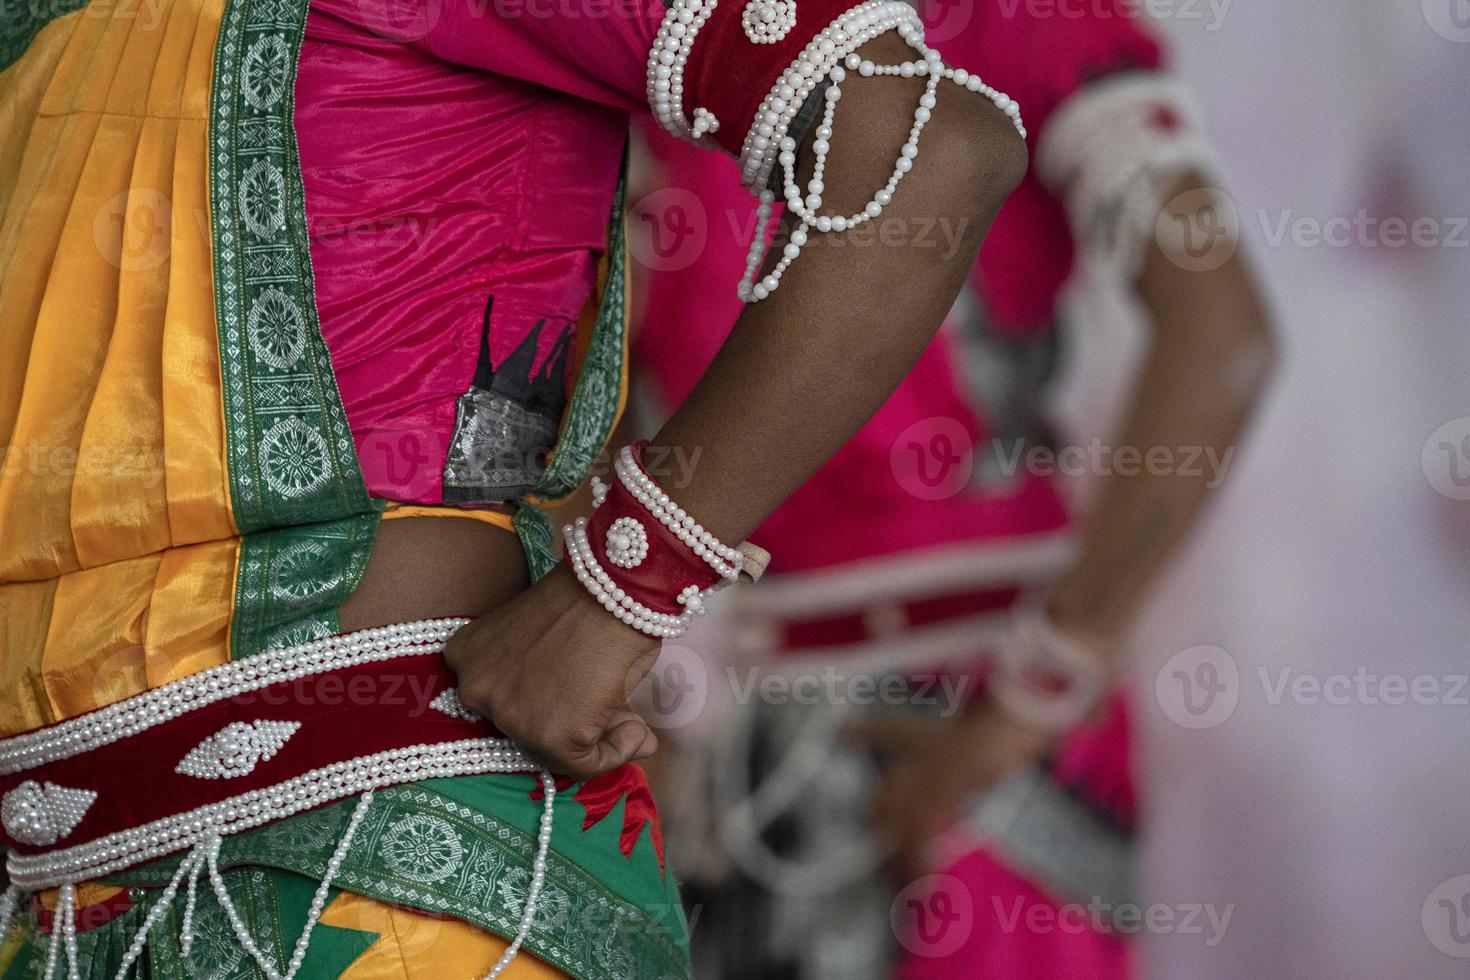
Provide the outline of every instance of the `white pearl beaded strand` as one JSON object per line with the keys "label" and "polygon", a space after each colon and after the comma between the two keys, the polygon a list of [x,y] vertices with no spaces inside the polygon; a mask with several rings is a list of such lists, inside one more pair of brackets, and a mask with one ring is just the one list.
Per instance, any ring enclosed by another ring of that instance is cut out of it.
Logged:
{"label": "white pearl beaded strand", "polygon": [[511,963],[526,940],[529,936],[546,877],[554,812],[554,802],[557,791],[553,775],[548,771],[541,771],[540,776],[544,799],[543,811],[538,828],[537,849],[533,861],[531,878],[515,936],[502,955],[483,980],[496,980]]}
{"label": "white pearl beaded strand", "polygon": [[22,894],[21,890],[15,885],[9,885],[0,895],[0,942],[3,942],[9,931],[9,927],[14,915],[19,907]]}
{"label": "white pearl beaded strand", "polygon": [[694,109],[695,122],[690,124],[683,107],[683,73],[696,37],[715,9],[717,0],[673,0],[656,33],[647,64],[647,97],[655,118],[664,129],[677,137],[701,143],[707,142],[706,136],[719,128],[719,120],[704,107]]}
{"label": "white pearl beaded strand", "polygon": [[692,604],[684,600],[686,611],[678,616],[656,611],[639,602],[624,591],[599,563],[588,537],[586,518],[580,518],[562,529],[567,555],[573,571],[582,587],[610,613],[627,625],[657,639],[672,639],[682,635],[694,615],[702,611],[702,601]]}
{"label": "white pearl beaded strand", "polygon": [[701,559],[728,582],[738,581],[744,557],[739,551],[724,544],[700,525],[694,517],[677,505],[661,487],[639,467],[633,456],[631,447],[623,447],[615,461],[614,467],[619,480],[632,496],[657,520],[671,531]]}
{"label": "white pearl beaded strand", "polygon": [[[882,216],[903,176],[910,171],[918,155],[920,134],[936,108],[938,82],[946,79],[993,102],[1009,117],[1023,139],[1027,134],[1016,102],[967,70],[947,67],[937,52],[924,44],[922,25],[907,5],[872,2],[855,7],[822,33],[787,72],[757,114],[742,155],[743,175],[751,187],[760,187],[756,227],[737,292],[743,302],[763,301],[777,289],[782,276],[813,233],[840,233]],[[825,168],[836,110],[849,69],[863,76],[927,77],[926,87],[913,114],[913,123],[888,180],[861,209],[850,215],[821,213]],[[799,105],[824,78],[829,80],[822,119],[813,138],[813,174],[803,195],[795,175],[797,142],[786,133]],[[766,236],[775,196],[765,186],[772,163],[781,167],[787,209],[799,219],[776,265],[757,282],[767,249]],[[856,54],[857,47],[886,30],[895,30],[923,58],[894,65],[879,65]]]}

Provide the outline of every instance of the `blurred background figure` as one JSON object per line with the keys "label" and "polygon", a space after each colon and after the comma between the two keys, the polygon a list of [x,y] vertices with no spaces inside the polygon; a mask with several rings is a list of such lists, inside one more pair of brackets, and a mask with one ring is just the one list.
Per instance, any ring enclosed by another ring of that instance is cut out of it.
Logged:
{"label": "blurred background figure", "polygon": [[[670,847],[683,854],[698,966],[706,977],[1123,977],[1135,974],[1127,941],[1146,902],[1134,882],[1136,808],[1127,700],[1105,678],[1128,646],[1126,632],[1157,572],[1231,468],[1236,438],[1268,375],[1272,347],[1191,95],[1165,72],[1159,42],[1129,4],[1101,2],[1062,16],[1057,6],[993,3],[923,7],[931,43],[1021,102],[1030,132],[1032,172],[1002,210],[951,320],[891,400],[851,443],[770,519],[754,539],[777,554],[767,582],[728,603],[719,622],[666,653],[649,708],[672,732],[655,778],[669,815]],[[633,211],[635,255],[645,267],[637,337],[646,427],[681,401],[734,321],[739,301],[698,287],[740,268],[756,226],[752,208],[715,190],[730,180],[695,150],[649,134],[642,201]],[[1197,946],[1225,938],[1229,909],[1163,909],[1200,925]],[[926,237],[941,250],[960,230],[876,222],[875,236]],[[1131,325],[1127,358],[1089,335]]]}
{"label": "blurred background figure", "polygon": [[[1161,930],[1142,945],[1147,975],[1208,980],[1248,977],[1463,978],[1470,953],[1470,837],[1465,833],[1470,767],[1465,766],[1470,576],[1470,329],[1470,5],[1457,0],[1320,5],[1237,1],[1222,18],[1162,17],[1180,72],[1200,96],[1225,168],[1245,247],[1257,260],[1285,351],[1270,400],[1208,524],[1170,575],[1135,637],[1145,787],[1143,892],[1162,901],[1213,901],[1235,905],[1227,939],[1207,951],[1191,936]],[[1197,678],[1208,663],[1219,677],[1217,707],[1197,719],[1182,713],[1181,677]]]}

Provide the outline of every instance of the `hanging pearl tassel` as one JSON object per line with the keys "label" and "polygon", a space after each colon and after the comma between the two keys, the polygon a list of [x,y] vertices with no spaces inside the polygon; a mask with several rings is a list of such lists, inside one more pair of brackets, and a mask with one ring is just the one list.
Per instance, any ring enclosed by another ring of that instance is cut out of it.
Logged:
{"label": "hanging pearl tassel", "polygon": [[66,949],[67,972],[68,980],[79,980],[75,933],[75,886],[69,882],[59,887],[43,975],[44,980],[52,980],[59,962],[62,949]]}
{"label": "hanging pearl tassel", "polygon": [[196,904],[199,878],[203,870],[203,861],[196,861],[193,870],[188,876],[184,911],[182,915],[180,938],[180,947],[183,958],[187,960],[191,955],[194,938],[193,929],[193,923]]}
{"label": "hanging pearl tassel", "polygon": [[134,964],[141,955],[152,929],[170,908],[185,877],[194,871],[204,860],[206,845],[202,844],[192,850],[182,862],[156,902],[145,917],[124,955],[114,980],[126,980]]}
{"label": "hanging pearl tassel", "polygon": [[293,980],[304,960],[312,933],[324,909],[328,893],[355,835],[373,800],[373,794],[370,790],[362,795],[337,846],[329,860],[326,871],[314,895],[303,930],[296,943],[288,969],[284,974],[267,957],[250,934],[248,926],[231,900],[219,869],[219,858],[222,839],[217,835],[208,842],[207,869],[215,895],[243,949],[251,956],[270,980]]}
{"label": "hanging pearl tassel", "polygon": [[[198,878],[207,874],[214,894],[243,950],[256,962],[269,980],[294,980],[304,963],[312,934],[324,911],[332,884],[373,801],[372,791],[361,796],[334,851],[311,902],[305,925],[294,947],[291,960],[285,973],[270,961],[251,935],[244,919],[230,897],[219,866],[222,838],[216,834],[189,851],[141,924],[122,959],[114,980],[125,980],[143,952],[151,931],[173,905],[181,886],[187,885],[179,945],[186,960],[192,949]],[[553,775],[545,770],[539,774],[545,797],[527,896],[513,940],[485,980],[495,980],[509,966],[529,936],[545,882],[553,822],[556,788]],[[75,927],[75,890],[72,884],[61,885],[56,910],[56,926],[46,960],[44,980],[52,980],[63,948],[67,951],[68,980],[80,980]],[[5,936],[23,893],[13,885],[0,895],[0,939]]]}
{"label": "hanging pearl tassel", "polygon": [[329,892],[362,822],[371,806],[374,794],[370,791],[363,794],[353,811],[342,837],[329,860],[326,871],[313,896],[306,923],[295,947],[285,978],[291,980],[299,970],[305,957],[312,931],[323,913]]}
{"label": "hanging pearl tassel", "polygon": [[[909,45],[922,54],[924,59],[881,66],[850,51],[840,64],[833,64],[824,74],[831,82],[826,91],[824,112],[813,138],[813,173],[803,195],[795,174],[797,141],[784,133],[789,120],[782,126],[775,163],[781,168],[787,211],[799,220],[784,247],[781,258],[768,274],[756,281],[767,254],[766,227],[772,212],[773,193],[768,189],[760,191],[756,228],[737,293],[744,302],[759,302],[775,292],[785,271],[800,254],[811,233],[840,233],[880,217],[904,176],[911,171],[918,154],[920,136],[937,103],[937,88],[942,79],[988,98],[1009,117],[1023,139],[1027,135],[1016,102],[964,69],[946,67],[937,51],[925,46],[920,28],[903,21],[894,28]],[[927,77],[926,89],[914,111],[912,124],[887,183],[858,211],[850,215],[819,213],[823,202],[825,168],[837,105],[843,95],[842,85],[850,69],[862,76]],[[837,48],[829,44],[830,52],[818,50],[817,55],[830,57]],[[790,106],[789,99],[777,98],[783,110]],[[871,27],[859,37],[871,36]],[[856,38],[843,37],[848,44]]]}
{"label": "hanging pearl tassel", "polygon": [[60,929],[66,958],[68,980],[80,980],[76,928],[76,901],[75,886],[69,883],[61,886],[58,895],[58,911],[60,915]]}
{"label": "hanging pearl tassel", "polygon": [[0,895],[0,943],[2,945],[8,933],[11,922],[19,906],[22,895],[21,889],[14,885],[10,885]]}
{"label": "hanging pearl tassel", "polygon": [[544,804],[538,832],[537,849],[533,862],[531,879],[516,934],[508,947],[486,976],[484,980],[496,980],[511,963],[530,933],[545,880],[553,821],[553,806],[556,793],[555,779],[550,772],[542,771],[540,775],[544,797]]}

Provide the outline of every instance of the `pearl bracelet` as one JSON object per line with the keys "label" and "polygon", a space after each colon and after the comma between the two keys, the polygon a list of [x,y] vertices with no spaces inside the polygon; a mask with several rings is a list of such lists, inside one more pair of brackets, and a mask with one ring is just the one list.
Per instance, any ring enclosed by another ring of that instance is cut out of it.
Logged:
{"label": "pearl bracelet", "polygon": [[751,549],[753,573],[758,574],[770,556],[745,544],[739,549],[725,545],[671,498],[644,470],[639,457],[640,443],[623,448],[614,459],[615,483],[611,486],[594,477],[592,483],[595,508],[591,518],[580,518],[562,529],[569,565],[583,588],[609,612],[628,625],[660,640],[682,636],[695,616],[703,614],[708,596],[739,579],[746,566],[746,548]]}
{"label": "pearl bracelet", "polygon": [[679,603],[685,606],[685,611],[677,615],[658,612],[648,607],[626,592],[598,562],[587,534],[587,520],[579,517],[576,522],[563,528],[567,555],[578,581],[609,612],[631,627],[659,639],[676,638],[684,633],[693,617],[704,612],[703,598],[707,594],[696,586],[686,587],[678,596]]}
{"label": "pearl bracelet", "polygon": [[677,505],[642,469],[635,460],[632,447],[623,447],[615,463],[615,471],[621,483],[657,520],[671,531],[725,580],[732,582],[738,580],[744,557],[738,550],[728,547],[707,531],[690,515]]}
{"label": "pearl bracelet", "polygon": [[[997,668],[988,681],[988,693],[1008,712],[1018,719],[1053,733],[1062,733],[1084,721],[1096,707],[1106,689],[1108,674],[1105,666],[1093,651],[1060,631],[1044,614],[1035,611],[1015,614],[1012,619],[1011,635],[1000,643]],[[1051,686],[1038,681],[1038,675],[1059,683]]]}

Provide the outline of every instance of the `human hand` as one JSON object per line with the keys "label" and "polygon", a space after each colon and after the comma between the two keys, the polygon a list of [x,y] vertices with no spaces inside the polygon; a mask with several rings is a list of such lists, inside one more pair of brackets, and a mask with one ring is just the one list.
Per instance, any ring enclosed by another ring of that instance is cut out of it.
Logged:
{"label": "human hand", "polygon": [[884,770],[875,796],[874,815],[879,830],[893,848],[893,871],[908,882],[932,871],[932,843],[975,797],[989,790],[1006,774],[1041,759],[1054,744],[1054,735],[1020,721],[988,701],[954,718],[939,721],[904,717],[874,720],[854,729],[854,736],[883,756]]}
{"label": "human hand", "polygon": [[661,644],[615,619],[585,592],[565,566],[558,566],[537,584],[497,610],[463,627],[450,640],[444,654],[448,666],[459,676],[458,695],[463,705],[485,717],[525,752],[554,773],[585,779],[650,755],[658,748],[655,734],[627,703],[631,692],[654,665]]}

